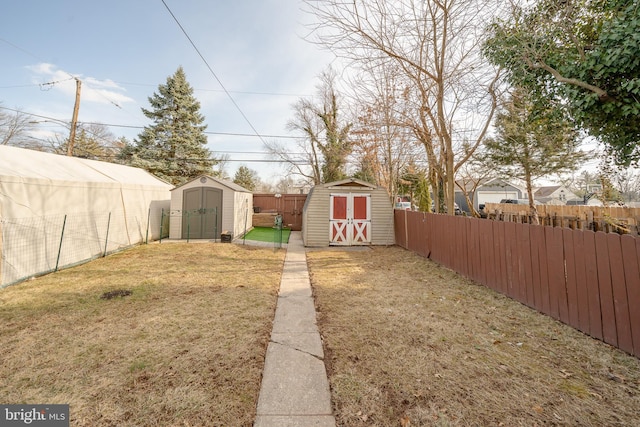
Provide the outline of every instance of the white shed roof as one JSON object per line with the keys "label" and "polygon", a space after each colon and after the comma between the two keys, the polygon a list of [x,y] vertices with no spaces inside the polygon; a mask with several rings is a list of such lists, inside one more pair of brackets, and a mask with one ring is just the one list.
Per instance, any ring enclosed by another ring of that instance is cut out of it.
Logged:
{"label": "white shed roof", "polygon": [[231,181],[229,181],[219,178],[208,175],[202,175],[195,178],[172,189],[171,191],[175,190],[193,182],[201,179],[199,178],[205,177],[217,183],[222,186],[224,186],[236,192],[252,193],[251,191]]}

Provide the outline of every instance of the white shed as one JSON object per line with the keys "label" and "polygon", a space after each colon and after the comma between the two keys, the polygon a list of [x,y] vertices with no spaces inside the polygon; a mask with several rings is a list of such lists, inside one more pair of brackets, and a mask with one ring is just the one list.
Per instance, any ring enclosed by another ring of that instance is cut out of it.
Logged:
{"label": "white shed", "polygon": [[352,178],[314,186],[309,193],[303,208],[302,221],[302,236],[304,245],[312,247],[323,247],[333,245],[349,246],[354,245],[390,245],[395,244],[393,208],[389,194],[384,188],[356,179]]}
{"label": "white shed", "polygon": [[169,239],[221,239],[221,234],[230,235],[234,238],[244,235],[252,226],[253,196],[250,191],[232,182],[210,176],[204,175],[171,190],[171,213]]}
{"label": "white shed", "polygon": [[29,277],[72,265],[121,248],[160,237],[161,211],[169,207],[171,185],[141,169],[110,163],[59,155],[14,147],[0,145],[0,223],[1,287]]}

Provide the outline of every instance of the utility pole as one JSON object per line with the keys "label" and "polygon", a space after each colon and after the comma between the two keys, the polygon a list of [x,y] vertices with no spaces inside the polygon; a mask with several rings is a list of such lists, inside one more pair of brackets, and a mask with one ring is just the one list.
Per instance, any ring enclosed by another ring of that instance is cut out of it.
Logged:
{"label": "utility pole", "polygon": [[70,135],[68,143],[67,156],[73,156],[73,150],[75,139],[78,115],[80,102],[81,82],[78,78],[75,78],[76,82],[76,92],[75,101],[72,120],[71,125]]}

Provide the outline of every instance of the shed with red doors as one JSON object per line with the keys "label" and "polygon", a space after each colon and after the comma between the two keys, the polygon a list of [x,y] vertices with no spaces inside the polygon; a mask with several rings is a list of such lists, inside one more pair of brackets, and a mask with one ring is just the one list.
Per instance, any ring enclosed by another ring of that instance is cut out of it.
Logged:
{"label": "shed with red doors", "polygon": [[373,245],[391,245],[395,243],[394,236],[394,223],[393,208],[389,194],[384,188],[353,178],[314,186],[307,196],[302,215],[302,237],[304,245],[310,247]]}

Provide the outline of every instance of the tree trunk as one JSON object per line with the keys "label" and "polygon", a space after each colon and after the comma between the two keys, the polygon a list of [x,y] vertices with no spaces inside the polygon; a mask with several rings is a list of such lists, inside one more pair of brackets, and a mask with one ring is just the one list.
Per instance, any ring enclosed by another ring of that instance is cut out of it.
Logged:
{"label": "tree trunk", "polygon": [[528,170],[525,172],[526,178],[526,187],[527,193],[532,224],[539,225],[539,218],[537,210],[535,206],[533,194],[533,190],[532,183],[531,174]]}

